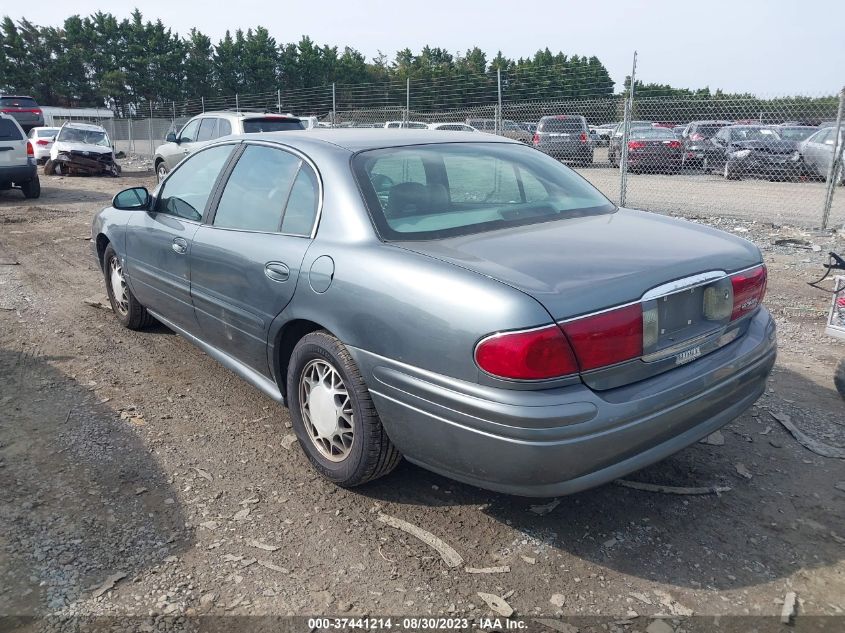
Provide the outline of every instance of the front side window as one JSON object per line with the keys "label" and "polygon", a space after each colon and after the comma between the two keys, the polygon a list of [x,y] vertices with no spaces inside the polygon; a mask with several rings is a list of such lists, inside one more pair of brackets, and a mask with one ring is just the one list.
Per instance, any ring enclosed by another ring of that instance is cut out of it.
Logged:
{"label": "front side window", "polygon": [[219,174],[226,163],[235,145],[221,145],[197,152],[185,159],[163,184],[159,194],[156,208],[159,212],[194,221],[200,221]]}
{"label": "front side window", "polygon": [[282,150],[260,145],[248,145],[239,159],[227,182],[216,211],[213,222],[214,227],[267,232],[275,232],[280,230],[283,212],[302,161],[297,156]]}
{"label": "front side window", "polygon": [[199,126],[201,119],[194,119],[186,124],[181,131],[179,137],[181,142],[186,143],[192,142],[196,140]]}
{"label": "front side window", "polygon": [[428,240],[475,233],[521,225],[553,221],[584,215],[614,212],[615,208],[606,198],[576,173],[541,153],[521,145],[490,143],[443,143],[437,144],[389,148],[360,152],[353,157],[352,166],[363,192],[367,207],[381,237],[387,240]]}
{"label": "front side window", "polygon": [[220,118],[218,124],[217,137],[227,136],[232,134],[232,127],[229,120]]}

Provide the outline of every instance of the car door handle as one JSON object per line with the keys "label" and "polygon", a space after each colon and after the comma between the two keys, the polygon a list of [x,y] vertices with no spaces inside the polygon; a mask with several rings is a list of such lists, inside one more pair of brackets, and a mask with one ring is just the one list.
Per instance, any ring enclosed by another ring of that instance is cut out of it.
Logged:
{"label": "car door handle", "polygon": [[172,244],[172,250],[178,254],[184,254],[187,252],[188,244],[186,240],[182,238],[178,237],[173,239]]}
{"label": "car door handle", "polygon": [[265,275],[270,279],[274,281],[281,282],[287,281],[289,279],[290,273],[288,266],[280,262],[268,262],[265,266]]}

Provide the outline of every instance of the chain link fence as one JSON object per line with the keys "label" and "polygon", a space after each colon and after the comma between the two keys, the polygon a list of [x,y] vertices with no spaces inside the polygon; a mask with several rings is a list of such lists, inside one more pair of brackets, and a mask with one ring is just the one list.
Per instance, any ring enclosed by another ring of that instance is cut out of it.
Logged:
{"label": "chain link fence", "polygon": [[578,90],[572,89],[572,77],[555,77],[554,68],[548,68],[549,81],[539,96],[524,89],[525,73],[488,73],[458,81],[400,81],[354,86],[329,85],[284,93],[280,91],[173,102],[150,102],[138,107],[115,108],[115,117],[104,122],[117,150],[149,162],[169,132],[177,132],[193,116],[221,110],[274,112],[316,117],[320,127],[423,127],[449,123],[448,130],[467,125],[480,131],[506,136],[537,148],[572,166],[618,205],[693,217],[732,216],[780,224],[794,223],[809,227],[845,226],[845,192],[835,190],[843,183],[842,109],[845,92],[823,96],[762,97],[747,95],[698,94],[685,98],[638,95],[636,82],[622,94],[612,94],[612,83],[578,81]]}

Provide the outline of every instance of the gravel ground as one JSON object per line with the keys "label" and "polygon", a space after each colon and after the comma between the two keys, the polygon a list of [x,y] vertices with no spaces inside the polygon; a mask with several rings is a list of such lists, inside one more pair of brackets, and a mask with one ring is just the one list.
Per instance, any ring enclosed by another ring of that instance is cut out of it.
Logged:
{"label": "gravel ground", "polygon": [[[771,273],[767,301],[779,324],[780,356],[766,393],[749,411],[721,431],[722,444],[697,444],[629,479],[675,486],[724,486],[729,492],[691,497],[645,492],[612,485],[557,500],[543,514],[542,501],[508,497],[459,484],[405,463],[389,477],[355,490],[338,489],[316,476],[291,438],[287,412],[163,326],[136,333],[121,328],[108,310],[85,305],[82,299],[103,293],[103,283],[87,242],[91,218],[122,187],[153,183],[153,176],[128,163],[120,179],[42,177],[42,199],[27,202],[17,191],[0,195],[0,615],[135,615],[146,619],[148,631],[165,615],[446,614],[477,619],[493,614],[477,592],[503,596],[521,618],[600,615],[615,618],[604,630],[645,630],[654,615],[779,615],[787,591],[798,594],[798,618],[845,613],[845,461],[821,457],[800,446],[771,415],[785,415],[814,439],[836,446],[845,446],[845,405],[832,387],[833,368],[845,347],[823,335],[828,297],[805,286],[820,270],[826,250],[845,251],[843,235],[796,228],[806,223],[785,211],[757,211],[739,219],[717,202],[687,209],[687,215],[751,239],[762,248]],[[408,521],[442,538],[464,558],[464,566],[448,567],[437,553],[417,539],[378,520],[381,512]],[[674,192],[688,177],[643,177],[632,182],[633,201],[648,193],[651,179],[669,178]],[[808,248],[774,246],[782,237],[807,240]],[[469,573],[466,568],[502,567],[494,573]],[[774,183],[808,189],[813,183]],[[592,180],[607,170],[585,170]],[[749,181],[731,186],[773,186]]]}

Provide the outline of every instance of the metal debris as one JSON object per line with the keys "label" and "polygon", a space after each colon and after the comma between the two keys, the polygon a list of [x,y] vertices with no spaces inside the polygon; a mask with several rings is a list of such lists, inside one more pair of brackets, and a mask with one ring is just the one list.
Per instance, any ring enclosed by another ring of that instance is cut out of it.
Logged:
{"label": "metal debris", "polygon": [[789,624],[791,620],[796,614],[797,602],[797,596],[795,592],[791,591],[785,594],[784,600],[779,621],[783,624]]}
{"label": "metal debris", "polygon": [[457,551],[445,542],[427,531],[411,523],[383,513],[379,513],[378,520],[390,526],[410,534],[421,540],[439,553],[446,564],[450,567],[457,567],[463,564],[463,559]]}
{"label": "metal debris", "polygon": [[464,571],[467,573],[476,574],[490,574],[507,573],[511,571],[510,566],[506,565],[504,566],[498,566],[481,568],[465,567]]}
{"label": "metal debris", "polygon": [[752,474],[743,463],[737,462],[735,465],[735,469],[737,473],[741,476],[746,479],[752,479],[753,475]]}
{"label": "metal debris", "polygon": [[699,487],[686,487],[668,486],[619,479],[614,481],[614,484],[641,491],[681,495],[694,495],[719,494],[730,491],[730,487],[721,486]]}
{"label": "metal debris", "polygon": [[831,446],[810,437],[797,428],[792,421],[789,415],[770,411],[773,418],[786,428],[799,443],[809,450],[823,457],[839,459],[845,459],[845,448]]}
{"label": "metal debris", "polygon": [[552,501],[546,504],[538,505],[531,505],[528,510],[540,516],[548,514],[554,510],[560,503],[560,499],[553,499]]}
{"label": "metal debris", "polygon": [[265,551],[274,552],[280,549],[280,546],[269,545],[261,542],[257,540],[251,540],[247,543],[251,546]]}
{"label": "metal debris", "polygon": [[504,617],[509,617],[514,614],[514,609],[502,598],[494,594],[482,592],[477,592],[477,595],[496,613]]}
{"label": "metal debris", "polygon": [[113,588],[121,580],[123,579],[128,575],[124,572],[118,572],[107,577],[103,584],[92,592],[92,598],[98,598]]}

